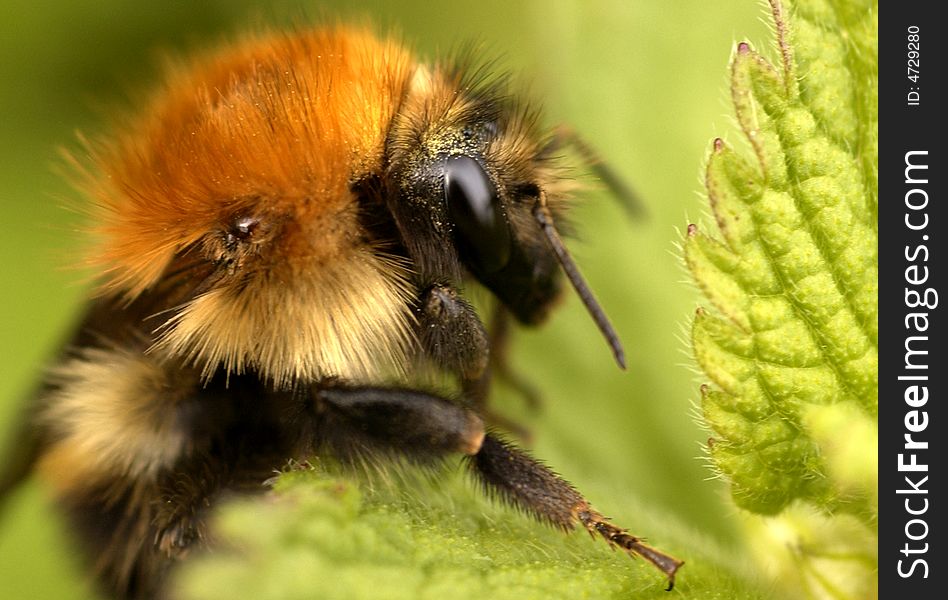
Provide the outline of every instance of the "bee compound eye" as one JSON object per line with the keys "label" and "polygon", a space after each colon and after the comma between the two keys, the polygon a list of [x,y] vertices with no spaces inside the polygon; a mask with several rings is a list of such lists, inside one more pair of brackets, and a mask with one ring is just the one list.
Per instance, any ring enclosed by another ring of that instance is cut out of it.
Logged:
{"label": "bee compound eye", "polygon": [[495,186],[480,164],[470,156],[446,157],[444,164],[444,194],[449,213],[464,247],[472,254],[471,258],[483,273],[493,273],[504,267],[509,260],[511,249],[511,237],[506,217]]}

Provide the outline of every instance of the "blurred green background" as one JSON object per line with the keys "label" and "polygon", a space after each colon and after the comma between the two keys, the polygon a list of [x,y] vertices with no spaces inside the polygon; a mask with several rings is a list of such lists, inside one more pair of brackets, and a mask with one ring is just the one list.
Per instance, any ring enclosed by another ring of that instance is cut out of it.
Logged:
{"label": "blurred green background", "polygon": [[[693,407],[700,379],[693,373],[683,330],[699,300],[680,266],[675,244],[688,222],[703,218],[700,171],[711,138],[732,130],[726,86],[726,65],[734,42],[745,38],[761,48],[770,43],[757,0],[666,0],[383,2],[254,2],[247,0],[190,2],[98,0],[94,2],[0,1],[0,204],[3,208],[0,262],[3,290],[0,296],[0,447],[6,448],[18,411],[73,322],[86,292],[80,273],[69,269],[80,246],[73,217],[61,205],[75,194],[57,173],[59,147],[75,147],[75,131],[94,133],[108,129],[100,107],[114,104],[153,79],[159,51],[202,47],[253,24],[344,17],[371,19],[385,29],[396,29],[429,58],[469,40],[480,40],[542,101],[548,123],[571,123],[642,194],[650,217],[632,223],[606,193],[589,193],[575,213],[581,238],[570,243],[574,254],[625,341],[629,371],[617,371],[602,339],[575,297],[545,327],[517,336],[514,362],[540,386],[546,399],[545,411],[531,422],[537,437],[534,451],[577,485],[597,506],[637,532],[661,536],[663,521],[638,522],[620,506],[623,498],[677,524],[676,528],[740,553],[736,522],[724,489],[702,462],[701,445],[708,436],[695,423]],[[11,498],[0,517],[0,598],[88,598],[91,594],[76,568],[59,519],[35,481]],[[506,393],[497,403],[520,415],[517,399]]]}

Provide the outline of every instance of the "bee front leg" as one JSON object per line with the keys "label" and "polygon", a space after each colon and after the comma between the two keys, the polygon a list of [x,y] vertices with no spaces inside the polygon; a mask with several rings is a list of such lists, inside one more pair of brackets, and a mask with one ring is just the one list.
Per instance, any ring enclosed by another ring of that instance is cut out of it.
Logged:
{"label": "bee front leg", "polygon": [[523,440],[529,440],[531,436],[528,429],[492,411],[488,405],[492,367],[499,366],[503,375],[513,381],[517,391],[530,388],[528,384],[518,388],[515,381],[523,382],[509,371],[504,360],[506,344],[506,329],[498,330],[501,356],[501,363],[495,363],[494,331],[489,335],[473,307],[463,299],[455,289],[447,285],[435,284],[426,289],[420,298],[416,311],[419,338],[426,353],[440,368],[457,375],[465,400],[490,423],[513,433]]}
{"label": "bee front leg", "polygon": [[[483,324],[472,306],[464,300],[454,288],[447,285],[436,284],[429,287],[421,294],[416,309],[419,339],[426,354],[441,368],[458,376],[464,386],[474,389],[474,383],[489,378],[490,343]],[[475,405],[482,405],[486,397],[471,397]]]}

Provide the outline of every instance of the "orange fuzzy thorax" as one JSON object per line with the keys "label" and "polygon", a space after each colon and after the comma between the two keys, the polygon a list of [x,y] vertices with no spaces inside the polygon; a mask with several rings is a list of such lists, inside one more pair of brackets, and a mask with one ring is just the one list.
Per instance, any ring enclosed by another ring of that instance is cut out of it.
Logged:
{"label": "orange fuzzy thorax", "polygon": [[365,30],[326,30],[253,39],[192,65],[174,67],[146,118],[96,154],[102,175],[94,187],[99,234],[105,243],[93,261],[108,270],[107,288],[134,297],[154,283],[177,251],[198,241],[201,236],[241,210],[251,209],[277,215],[285,214],[309,228],[305,236],[295,236],[284,252],[330,261],[339,249],[337,215],[351,203],[349,185],[362,174],[379,168],[386,134],[411,69],[410,55],[398,45],[380,41]]}
{"label": "orange fuzzy thorax", "polygon": [[221,366],[230,374],[253,369],[278,385],[326,376],[366,378],[401,362],[411,342],[405,265],[389,258],[361,231],[352,183],[381,172],[387,132],[415,68],[408,50],[359,29],[329,28],[255,37],[197,61],[172,67],[165,83],[143,114],[114,139],[93,149],[96,171],[85,187],[93,199],[93,232],[101,243],[89,261],[103,273],[102,293],[132,300],[150,295],[182,260],[202,254],[213,263],[212,247],[242,215],[260,220],[250,253],[233,280],[224,280],[175,309],[176,314],[157,330],[153,349],[170,358],[182,358],[202,368],[208,376]]}

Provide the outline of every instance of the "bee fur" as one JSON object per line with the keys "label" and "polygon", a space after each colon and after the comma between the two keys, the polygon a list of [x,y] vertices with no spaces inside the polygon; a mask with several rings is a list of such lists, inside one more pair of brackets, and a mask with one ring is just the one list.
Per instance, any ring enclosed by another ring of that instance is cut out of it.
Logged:
{"label": "bee fur", "polygon": [[[480,285],[495,296],[502,325],[510,317],[528,326],[543,323],[562,295],[564,270],[615,348],[618,341],[555,234],[576,188],[533,110],[510,93],[506,81],[463,61],[425,64],[402,43],[359,28],[331,26],[255,35],[170,68],[159,90],[113,136],[87,144],[91,163],[79,183],[89,202],[90,235],[98,242],[86,261],[101,275],[96,293],[71,342],[48,373],[24,438],[25,458],[2,479],[5,492],[34,465],[67,512],[101,589],[113,598],[163,598],[169,573],[180,560],[208,543],[205,516],[224,495],[261,492],[272,473],[290,460],[329,454],[345,463],[397,457],[426,465],[459,453],[486,491],[563,530],[579,527],[660,568],[671,585],[681,563],[608,522],[566,481],[491,430],[487,398],[490,378],[507,333],[489,333],[463,292]],[[442,372],[457,383],[448,392],[423,384],[426,368]]]}

